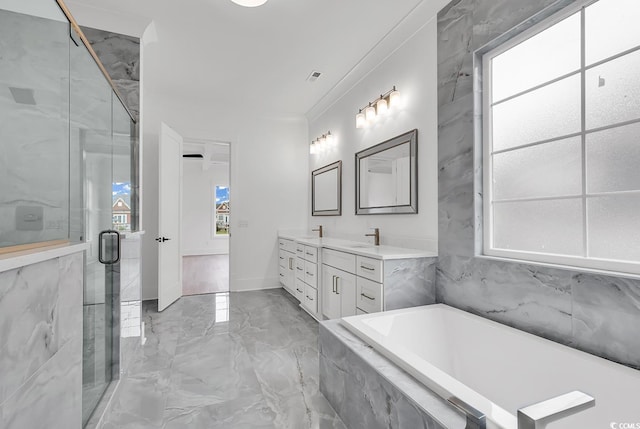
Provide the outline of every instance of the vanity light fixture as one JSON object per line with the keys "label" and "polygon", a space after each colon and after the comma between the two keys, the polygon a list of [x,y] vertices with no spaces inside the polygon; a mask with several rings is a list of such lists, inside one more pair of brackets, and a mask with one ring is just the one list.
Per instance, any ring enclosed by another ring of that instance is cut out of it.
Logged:
{"label": "vanity light fixture", "polygon": [[360,108],[356,116],[356,128],[363,128],[367,125],[373,123],[377,117],[386,114],[389,110],[399,108],[401,100],[400,93],[395,86],[393,88],[374,100],[369,102],[367,106]]}
{"label": "vanity light fixture", "polygon": [[333,136],[329,130],[327,133],[322,135],[311,142],[310,149],[310,154],[312,155],[324,153],[328,150],[332,149],[338,144],[334,135]]}

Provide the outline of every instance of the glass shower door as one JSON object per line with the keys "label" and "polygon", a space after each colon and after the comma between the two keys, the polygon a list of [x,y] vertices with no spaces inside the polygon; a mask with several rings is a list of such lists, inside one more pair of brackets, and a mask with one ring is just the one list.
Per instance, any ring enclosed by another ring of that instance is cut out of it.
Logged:
{"label": "glass shower door", "polygon": [[87,422],[113,378],[118,375],[119,267],[117,263],[119,242],[118,232],[112,231],[113,216],[112,211],[113,154],[112,133],[112,90],[94,61],[83,45],[77,46],[71,41],[70,101],[71,137],[72,154],[76,153],[79,158],[77,164],[82,171],[84,193],[84,239],[91,246],[85,253],[85,280],[83,314],[83,425]]}

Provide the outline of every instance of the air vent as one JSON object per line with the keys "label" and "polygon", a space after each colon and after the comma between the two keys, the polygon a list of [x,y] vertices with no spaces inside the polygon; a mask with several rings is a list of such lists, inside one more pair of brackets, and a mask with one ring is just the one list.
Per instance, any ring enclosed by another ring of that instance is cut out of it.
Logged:
{"label": "air vent", "polygon": [[34,97],[34,90],[32,89],[9,87],[9,89],[15,102],[20,104],[31,105],[37,105]]}
{"label": "air vent", "polygon": [[318,71],[314,71],[308,76],[307,81],[311,82],[315,82],[321,75],[322,73]]}

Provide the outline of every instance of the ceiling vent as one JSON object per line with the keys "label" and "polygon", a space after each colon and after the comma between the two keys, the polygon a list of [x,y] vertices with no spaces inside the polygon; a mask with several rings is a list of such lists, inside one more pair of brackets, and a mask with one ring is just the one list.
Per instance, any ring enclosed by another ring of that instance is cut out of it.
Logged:
{"label": "ceiling vent", "polygon": [[15,102],[20,104],[31,105],[37,105],[34,97],[34,89],[21,88],[9,87],[9,89]]}
{"label": "ceiling vent", "polygon": [[307,81],[311,82],[315,82],[321,75],[322,73],[318,71],[314,71],[308,76]]}

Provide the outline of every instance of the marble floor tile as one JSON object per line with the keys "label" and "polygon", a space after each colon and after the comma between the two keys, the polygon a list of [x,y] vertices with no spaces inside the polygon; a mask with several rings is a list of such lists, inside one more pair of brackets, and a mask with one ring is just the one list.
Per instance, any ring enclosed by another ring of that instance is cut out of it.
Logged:
{"label": "marble floor tile", "polygon": [[107,410],[103,418],[102,428],[160,428],[164,429],[181,428],[237,428],[345,429],[344,424],[319,390],[318,323],[301,310],[296,301],[280,288],[262,291],[185,296],[161,313],[157,312],[157,302],[144,302],[142,312],[147,341],[136,349]]}

